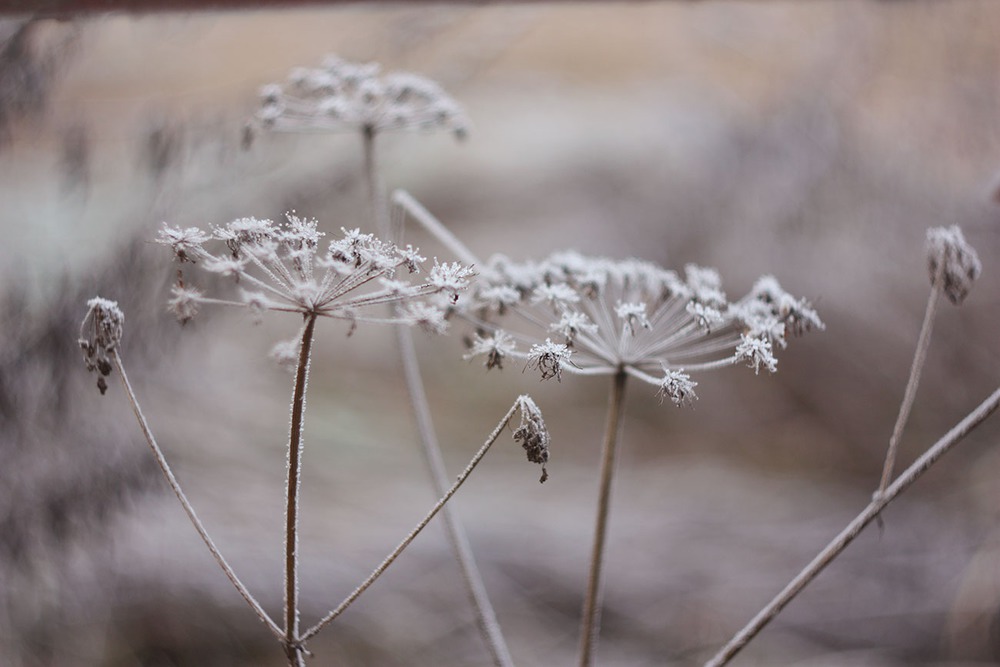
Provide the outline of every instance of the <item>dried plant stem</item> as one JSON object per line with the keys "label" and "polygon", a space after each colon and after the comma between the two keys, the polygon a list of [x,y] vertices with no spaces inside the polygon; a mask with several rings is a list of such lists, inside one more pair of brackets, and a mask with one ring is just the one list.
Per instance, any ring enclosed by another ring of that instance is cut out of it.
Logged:
{"label": "dried plant stem", "polygon": [[369,577],[352,592],[341,604],[326,615],[317,623],[301,635],[300,641],[305,641],[311,638],[325,626],[340,615],[378,579],[437,514],[464,483],[505,428],[519,407],[519,401],[516,400],[488,437],[483,445],[473,457],[463,472],[459,475],[454,483],[428,513],[372,573]]}
{"label": "dried plant stem", "polygon": [[892,478],[899,444],[905,425],[909,417],[915,398],[922,370],[925,364],[933,326],[933,318],[941,292],[942,280],[940,274],[933,284],[927,304],[924,318],[903,399],[890,439],[883,470],[877,494],[884,493]]}
{"label": "dried plant stem", "polygon": [[[447,505],[442,512],[442,518],[455,556],[459,564],[468,595],[476,615],[477,624],[489,650],[496,667],[513,667],[513,661],[500,627],[466,534],[462,525]],[[433,425],[410,329],[400,325],[396,327],[398,343],[401,353],[405,379],[414,411],[417,428],[425,459],[437,494],[444,495],[448,486],[446,469]]]}
{"label": "dried plant stem", "polygon": [[258,617],[278,639],[283,637],[282,631],[266,612],[241,581],[214,543],[189,502],[157,442],[140,407],[121,360],[117,352],[113,351],[109,355],[114,363],[131,406],[147,443],[152,451],[164,477],[182,506],[190,521],[226,576]]}
{"label": "dried plant stem", "polygon": [[362,132],[364,155],[365,179],[368,191],[368,197],[371,218],[374,222],[378,234],[381,238],[392,241],[396,241],[396,234],[392,227],[388,213],[387,203],[380,177],[376,154],[375,139],[376,135],[374,129],[366,126]]}
{"label": "dried plant stem", "polygon": [[409,193],[404,190],[396,189],[392,195],[392,203],[401,208],[451,251],[458,259],[467,264],[477,265],[482,262],[453,234]]}
{"label": "dried plant stem", "polygon": [[298,524],[301,459],[303,444],[302,438],[306,393],[312,342],[317,315],[313,313],[305,316],[305,325],[302,331],[291,408],[291,421],[287,460],[286,510],[285,525],[285,576],[283,644],[290,667],[301,667],[304,663],[298,631],[299,625],[298,586]]}
{"label": "dried plant stem", "polygon": [[947,452],[1000,407],[1000,389],[998,389],[950,430],[898,477],[882,494],[878,494],[861,513],[844,528],[796,577],[707,663],[705,667],[717,667],[726,664],[749,642],[832,561],[859,535],[863,528],[876,519],[884,508],[928,470]]}
{"label": "dried plant stem", "polygon": [[[448,538],[457,561],[476,617],[477,625],[491,655],[495,667],[513,667],[513,661],[487,593],[484,582],[463,527],[449,507],[443,507],[443,518]],[[404,376],[422,450],[436,495],[443,496],[448,488],[448,480],[443,458],[436,435],[410,328],[401,324],[395,326],[398,348],[400,353]],[[387,240],[400,244],[403,229],[402,224],[387,220],[387,206],[380,180],[373,133],[365,131],[364,138],[366,177],[371,211],[377,227],[387,233]]]}
{"label": "dried plant stem", "polygon": [[600,627],[600,619],[603,594],[603,562],[613,479],[615,473],[617,453],[623,424],[622,413],[627,375],[623,369],[615,374],[609,400],[609,406],[602,452],[598,506],[587,591],[582,613],[579,667],[589,667],[594,664]]}

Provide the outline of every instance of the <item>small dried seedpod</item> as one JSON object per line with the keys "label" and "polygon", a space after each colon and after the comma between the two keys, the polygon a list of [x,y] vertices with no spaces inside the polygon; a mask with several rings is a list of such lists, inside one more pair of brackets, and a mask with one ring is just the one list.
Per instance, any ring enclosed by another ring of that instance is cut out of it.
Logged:
{"label": "small dried seedpod", "polygon": [[543,483],[549,478],[545,465],[549,459],[549,446],[550,438],[540,410],[529,395],[523,395],[518,398],[518,404],[521,420],[519,426],[513,433],[513,438],[521,444],[525,451],[529,461],[542,465],[542,474],[539,482]]}
{"label": "small dried seedpod", "polygon": [[84,354],[84,362],[89,372],[97,371],[99,375],[97,385],[103,396],[107,389],[106,376],[110,375],[113,368],[109,355],[115,351],[121,339],[123,331],[124,315],[116,302],[99,297],[88,300],[88,311],[81,325],[80,337],[78,342]]}
{"label": "small dried seedpod", "polygon": [[942,280],[941,288],[953,304],[958,305],[964,300],[981,271],[981,264],[976,251],[968,244],[959,226],[949,226],[928,229],[926,246],[928,257],[928,266],[932,285],[937,286],[938,279]]}

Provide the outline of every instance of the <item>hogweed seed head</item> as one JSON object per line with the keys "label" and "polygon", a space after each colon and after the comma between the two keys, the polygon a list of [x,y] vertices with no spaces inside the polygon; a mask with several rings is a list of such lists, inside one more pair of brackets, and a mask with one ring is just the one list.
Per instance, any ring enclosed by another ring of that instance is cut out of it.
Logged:
{"label": "hogweed seed head", "polygon": [[542,465],[542,475],[539,482],[543,483],[549,478],[545,465],[549,461],[550,453],[549,448],[550,438],[540,410],[529,395],[522,395],[516,400],[520,414],[520,424],[513,434],[513,438],[521,444],[525,451],[529,461]]}
{"label": "hogweed seed head", "polygon": [[88,310],[81,324],[80,336],[78,342],[84,354],[84,362],[89,372],[98,372],[97,385],[102,395],[107,391],[106,377],[110,374],[113,367],[109,355],[117,349],[123,333],[124,315],[116,302],[96,296],[87,302]]}
{"label": "hogweed seed head", "polygon": [[259,123],[267,129],[293,132],[319,131],[323,132],[356,131],[373,132],[441,129],[451,131],[460,140],[468,132],[468,122],[462,108],[434,82],[418,75],[401,72],[382,73],[377,63],[358,64],[329,55],[319,68],[294,68],[283,84],[269,84],[260,89],[260,107],[256,116]]}
{"label": "hogweed seed head", "polygon": [[775,348],[785,348],[789,337],[825,327],[808,302],[786,293],[772,276],[761,277],[747,296],[730,303],[716,270],[692,265],[685,267],[684,277],[648,262],[632,259],[621,261],[589,257],[572,252],[559,252],[540,262],[516,263],[502,256],[488,261],[474,287],[455,304],[451,315],[470,321],[479,332],[466,358],[485,355],[487,368],[499,366],[508,358],[522,359],[545,379],[560,379],[563,371],[578,374],[614,374],[622,370],[656,387],[661,399],[669,398],[676,405],[690,404],[696,397],[691,373],[745,363],[759,373],[761,369],[776,372]]}
{"label": "hogweed seed head", "polygon": [[959,226],[928,228],[926,244],[931,285],[936,285],[939,278],[943,281],[941,288],[953,304],[958,305],[964,300],[981,271],[981,264],[976,252],[966,240]]}
{"label": "hogweed seed head", "polygon": [[[183,230],[165,224],[156,241],[172,248],[179,262],[197,262],[200,269],[232,279],[241,285],[237,302],[206,298],[201,291],[185,283],[180,273],[167,307],[184,323],[192,318],[203,303],[219,303],[249,307],[258,316],[266,311],[297,312],[347,320],[352,326],[359,322],[395,322],[418,325],[440,334],[446,326],[444,309],[468,286],[475,273],[469,267],[456,263],[437,263],[420,281],[409,277],[419,275],[425,259],[411,245],[403,249],[355,229],[342,229],[343,237],[330,241],[324,249],[316,221],[288,213],[283,224],[252,218],[242,218],[206,233],[193,228]],[[393,317],[366,315],[372,307],[384,304],[401,305]],[[217,253],[208,249],[213,242],[222,246]],[[445,305],[432,299],[436,296],[445,296]]]}

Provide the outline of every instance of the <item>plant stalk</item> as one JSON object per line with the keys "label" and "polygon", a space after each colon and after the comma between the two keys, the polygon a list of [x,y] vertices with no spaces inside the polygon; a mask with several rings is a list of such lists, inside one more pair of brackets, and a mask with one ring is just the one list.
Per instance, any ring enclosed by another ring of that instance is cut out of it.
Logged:
{"label": "plant stalk", "polygon": [[386,199],[378,168],[375,141],[376,134],[374,128],[367,126],[362,131],[365,175],[368,192],[368,199],[371,219],[374,221],[376,230],[380,238],[395,242],[397,235],[393,229],[390,221]]}
{"label": "plant stalk", "polygon": [[240,580],[214,543],[183,491],[156,440],[141,409],[117,351],[111,351],[110,356],[114,363],[131,406],[145,439],[151,450],[164,477],[186,513],[190,521],[224,573],[253,611],[275,636],[281,639],[284,634]]}
{"label": "plant stalk", "polygon": [[908,468],[881,494],[877,494],[864,510],[853,520],[769,603],[710,660],[706,663],[706,667],[718,667],[726,664],[738,653],[772,620],[831,562],[856,538],[867,525],[877,518],[885,507],[935,464],[947,452],[1000,407],[1000,389],[998,389],[942,437]]}
{"label": "plant stalk", "polygon": [[[489,651],[495,667],[513,667],[514,664],[491,603],[467,536],[461,524],[449,507],[443,507],[443,518],[446,531],[454,556],[458,562],[469,599],[475,614],[477,626]],[[423,454],[436,495],[443,496],[448,490],[448,477],[434,426],[421,375],[411,329],[402,323],[395,326],[398,349],[400,353],[404,376]],[[388,217],[387,202],[379,174],[374,132],[366,128],[364,135],[365,168],[370,210],[376,227],[386,240],[399,244],[402,240],[403,227]]]}
{"label": "plant stalk", "polygon": [[305,325],[302,332],[291,409],[291,419],[287,465],[285,534],[285,574],[283,643],[289,667],[304,667],[304,659],[299,635],[298,576],[298,524],[301,463],[303,444],[302,437],[306,394],[313,337],[317,316],[314,312],[305,316]]}
{"label": "plant stalk", "polygon": [[623,426],[622,412],[627,375],[624,369],[619,369],[614,378],[609,400],[609,406],[602,452],[598,506],[587,591],[582,613],[579,667],[590,667],[594,664],[600,627],[600,619],[603,596],[603,562],[613,480],[619,443]]}
{"label": "plant stalk", "polygon": [[905,425],[908,420],[915,398],[920,379],[921,373],[926,361],[933,325],[933,318],[941,292],[942,277],[940,274],[934,282],[928,300],[923,321],[903,398],[890,440],[878,489],[876,495],[883,494],[891,481],[899,445]]}
{"label": "plant stalk", "polygon": [[383,561],[362,584],[357,587],[343,602],[325,616],[301,636],[301,642],[309,639],[340,615],[378,579],[446,504],[462,485],[477,466],[519,408],[519,401],[515,402],[488,437],[484,444],[473,457],[463,472],[459,475],[454,483],[428,513],[402,541]]}

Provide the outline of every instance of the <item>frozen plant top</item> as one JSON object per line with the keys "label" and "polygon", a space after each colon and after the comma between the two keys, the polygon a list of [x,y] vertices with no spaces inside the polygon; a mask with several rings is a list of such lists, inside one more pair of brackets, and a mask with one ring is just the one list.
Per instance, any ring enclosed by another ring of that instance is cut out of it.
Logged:
{"label": "frozen plant top", "polygon": [[88,371],[98,372],[97,385],[102,395],[107,391],[106,377],[111,374],[112,366],[109,355],[115,352],[123,334],[124,315],[116,302],[100,297],[94,297],[87,302],[88,310],[82,323],[78,342],[84,354],[84,360]]}
{"label": "frozen plant top", "polygon": [[942,289],[952,303],[958,305],[964,300],[981,271],[981,264],[976,252],[966,240],[959,226],[928,228],[926,244],[930,277],[932,285],[936,285],[940,275]]}
{"label": "frozen plant top", "polygon": [[684,277],[648,262],[632,259],[621,261],[583,256],[574,252],[559,252],[540,262],[515,263],[502,256],[489,260],[472,290],[455,305],[454,315],[470,321],[479,331],[466,358],[483,356],[487,368],[500,367],[507,358],[517,359],[540,372],[542,379],[560,378],[563,372],[588,375],[613,374],[621,370],[658,388],[658,394],[680,406],[696,398],[690,373],[745,363],[756,371],[776,371],[775,348],[785,348],[788,337],[825,327],[807,301],[791,296],[770,276],[760,277],[749,294],[735,302],[728,301],[716,270],[688,264]]}
{"label": "frozen plant top", "polygon": [[[307,220],[290,213],[283,224],[252,218],[242,218],[207,232],[197,228],[177,228],[165,224],[156,241],[172,248],[179,263],[197,263],[203,270],[232,278],[240,287],[240,301],[231,301],[208,298],[199,290],[185,283],[181,275],[173,288],[169,308],[183,323],[194,316],[202,304],[213,303],[247,306],[259,312],[270,310],[316,315],[358,322],[398,322],[420,325],[436,333],[445,329],[444,306],[431,304],[424,297],[443,294],[445,304],[455,300],[474,274],[470,268],[456,263],[435,264],[425,275],[420,272],[425,259],[412,247],[401,248],[354,229],[342,230],[343,236],[324,245],[315,220]],[[399,304],[395,317],[365,315],[370,307],[386,304]],[[421,280],[409,281],[408,276],[421,274]],[[218,252],[208,250],[209,245],[218,245]]]}
{"label": "frozen plant top", "polygon": [[261,105],[256,117],[265,128],[281,131],[362,131],[375,133],[392,130],[449,130],[462,139],[468,131],[468,124],[462,108],[434,82],[418,75],[401,72],[382,74],[377,63],[362,64],[349,62],[331,55],[327,57],[320,68],[294,68],[284,84],[269,84],[260,89]]}

